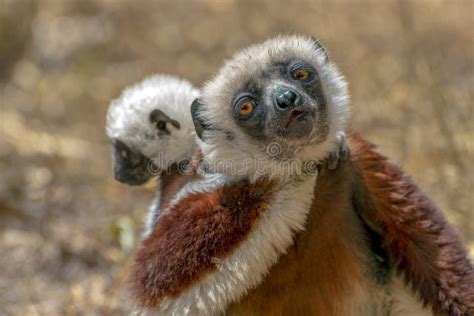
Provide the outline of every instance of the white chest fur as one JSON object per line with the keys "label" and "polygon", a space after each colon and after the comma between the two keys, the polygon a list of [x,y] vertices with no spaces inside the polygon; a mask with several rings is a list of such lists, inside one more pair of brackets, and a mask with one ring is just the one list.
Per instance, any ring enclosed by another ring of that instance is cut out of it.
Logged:
{"label": "white chest fur", "polygon": [[[216,270],[208,275],[188,289],[177,298],[165,298],[158,309],[143,311],[142,315],[212,315],[224,312],[228,304],[238,300],[251,289],[260,284],[270,269],[292,244],[295,233],[303,229],[312,201],[314,188],[316,181],[316,175],[305,175],[301,180],[282,185],[270,207],[262,216],[254,229],[243,243],[228,257],[222,260],[216,260]],[[192,191],[199,191],[199,187],[192,186]],[[206,184],[201,187],[207,188]]]}

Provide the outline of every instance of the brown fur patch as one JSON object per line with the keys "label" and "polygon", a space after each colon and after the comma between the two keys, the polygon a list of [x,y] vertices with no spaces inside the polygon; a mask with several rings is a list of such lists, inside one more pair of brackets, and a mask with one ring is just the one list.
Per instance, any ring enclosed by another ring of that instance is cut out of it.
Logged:
{"label": "brown fur patch", "polygon": [[253,290],[240,301],[230,305],[226,315],[347,315],[354,312],[354,296],[364,289],[364,276],[365,258],[358,254],[367,251],[360,226],[354,225],[357,219],[350,203],[350,168],[348,163],[341,162],[337,170],[320,173],[314,191],[314,198],[304,231],[296,235],[294,244],[270,271],[262,284]]}
{"label": "brown fur patch", "polygon": [[160,177],[160,187],[158,188],[161,192],[160,197],[160,209],[163,210],[167,208],[169,203],[180,189],[187,183],[191,181],[199,180],[202,176],[196,172],[195,168],[191,166],[188,166],[189,169],[184,172],[178,168],[178,164],[172,164],[169,169],[161,172]]}
{"label": "brown fur patch", "polygon": [[371,282],[368,245],[365,240],[361,223],[354,217],[357,211],[370,227],[379,233],[384,247],[394,259],[397,270],[420,297],[425,304],[431,307],[436,315],[474,315],[474,278],[473,269],[460,239],[435,206],[399,168],[388,162],[386,158],[376,152],[374,146],[354,133],[349,133],[348,144],[351,151],[352,161],[341,163],[336,171],[326,171],[318,176],[314,199],[306,230],[296,236],[295,244],[270,271],[264,282],[240,301],[229,306],[228,315],[345,315],[356,311],[350,309],[358,293],[350,291],[359,287],[363,292],[365,282]]}
{"label": "brown fur patch", "polygon": [[424,303],[432,307],[436,315],[474,315],[474,270],[460,239],[456,232],[447,222],[442,214],[426,195],[396,166],[388,162],[386,158],[377,152],[374,145],[364,140],[357,133],[349,133],[348,142],[355,165],[358,169],[362,181],[368,191],[363,207],[358,208],[363,218],[371,225],[380,231],[384,237],[384,243],[395,259],[396,268],[404,277],[406,281],[420,296]]}
{"label": "brown fur patch", "polygon": [[162,298],[169,296],[177,296],[208,273],[216,268],[216,262],[225,257],[243,241],[255,225],[262,213],[268,208],[276,186],[275,182],[264,179],[251,184],[245,181],[235,184],[227,185],[212,192],[191,193],[170,210],[169,214],[163,214],[152,233],[142,244],[137,253],[135,263],[131,273],[131,289],[141,307],[156,307]]}
{"label": "brown fur patch", "polygon": [[[343,315],[351,313],[363,297],[356,296],[375,283],[371,275],[373,268],[369,259],[369,246],[361,219],[380,236],[381,246],[393,259],[392,263],[425,304],[431,307],[436,315],[474,315],[474,271],[459,237],[433,204],[401,170],[375,151],[374,146],[353,133],[348,134],[348,143],[353,159],[342,163],[335,171],[325,171],[319,175],[305,231],[295,235],[295,243],[271,270],[262,284],[250,292],[240,301],[229,305],[228,314],[235,315]],[[214,268],[213,258],[223,258],[245,239],[262,213],[267,209],[272,196],[264,193],[274,186],[246,185],[230,186],[211,193],[192,194],[165,218],[141,247],[132,275],[133,291],[143,306],[155,306],[165,296],[177,295]]]}

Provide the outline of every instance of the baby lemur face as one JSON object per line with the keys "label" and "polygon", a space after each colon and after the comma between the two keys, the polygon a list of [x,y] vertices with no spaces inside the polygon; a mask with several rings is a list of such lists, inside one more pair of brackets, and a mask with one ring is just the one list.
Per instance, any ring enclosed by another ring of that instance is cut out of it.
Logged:
{"label": "baby lemur face", "polygon": [[[124,142],[117,138],[112,138],[112,160],[114,176],[117,181],[131,185],[142,185],[155,175],[154,172],[167,166],[157,165],[160,161],[151,160],[157,157],[148,157],[143,154],[139,148],[132,148]],[[173,134],[179,130],[181,126],[179,122],[172,119],[162,111],[158,109],[153,109],[149,115],[149,122],[143,122],[143,124],[149,123],[154,126],[156,135],[158,136],[162,143]],[[161,150],[167,150],[168,148],[162,145]]]}
{"label": "baby lemur face", "polygon": [[190,159],[195,149],[195,140],[191,135],[194,129],[189,109],[194,99],[199,96],[199,92],[189,81],[166,75],[155,75],[125,89],[119,97],[111,102],[107,117],[107,134],[112,143],[112,159],[114,176],[120,182],[132,185],[141,185],[157,174],[160,170],[165,170],[174,163],[179,163],[186,159]]}
{"label": "baby lemur face", "polygon": [[310,156],[317,159],[323,159],[336,145],[336,133],[343,130],[349,115],[349,106],[345,82],[334,64],[330,62],[324,49],[314,38],[295,36],[281,36],[250,47],[235,55],[220,71],[217,76],[204,87],[201,98],[193,104],[192,113],[197,133],[202,141],[203,152],[212,159],[235,155],[236,157],[266,155],[268,144],[279,144],[282,156],[304,158]]}

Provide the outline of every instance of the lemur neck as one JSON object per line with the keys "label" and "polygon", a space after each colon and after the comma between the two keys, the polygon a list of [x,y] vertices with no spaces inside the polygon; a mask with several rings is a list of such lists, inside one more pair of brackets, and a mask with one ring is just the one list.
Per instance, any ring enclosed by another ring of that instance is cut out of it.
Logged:
{"label": "lemur neck", "polygon": [[296,159],[289,159],[285,160],[268,158],[249,158],[245,160],[237,158],[232,160],[230,159],[224,161],[207,156],[200,156],[198,163],[194,164],[194,168],[202,175],[210,174],[219,175],[226,178],[228,183],[235,183],[241,181],[249,181],[253,183],[263,178],[271,179],[283,185],[300,182],[309,177],[315,178],[318,173],[318,167],[321,160],[313,159],[308,159],[302,160]]}
{"label": "lemur neck", "polygon": [[273,142],[263,147],[255,144],[245,144],[239,146],[240,143],[229,143],[223,140],[210,143],[200,141],[199,145],[202,155],[202,164],[207,172],[224,174],[229,177],[237,180],[247,178],[253,181],[259,178],[264,177],[275,179],[280,179],[285,182],[296,180],[308,174],[317,174],[317,170],[316,166],[329,156],[330,153],[338,149],[339,142],[336,134],[327,137],[323,142],[296,145],[296,144],[289,145],[284,142]]}

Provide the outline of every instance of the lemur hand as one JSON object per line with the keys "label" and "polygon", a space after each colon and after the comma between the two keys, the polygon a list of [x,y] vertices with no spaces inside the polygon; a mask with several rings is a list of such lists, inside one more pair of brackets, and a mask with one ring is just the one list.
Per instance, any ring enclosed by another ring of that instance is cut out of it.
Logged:
{"label": "lemur hand", "polygon": [[336,151],[330,153],[328,157],[320,164],[319,169],[321,171],[325,169],[331,170],[335,170],[338,166],[339,160],[346,160],[350,155],[350,151],[348,147],[346,142],[346,138],[344,132],[339,132],[337,135],[339,145]]}

